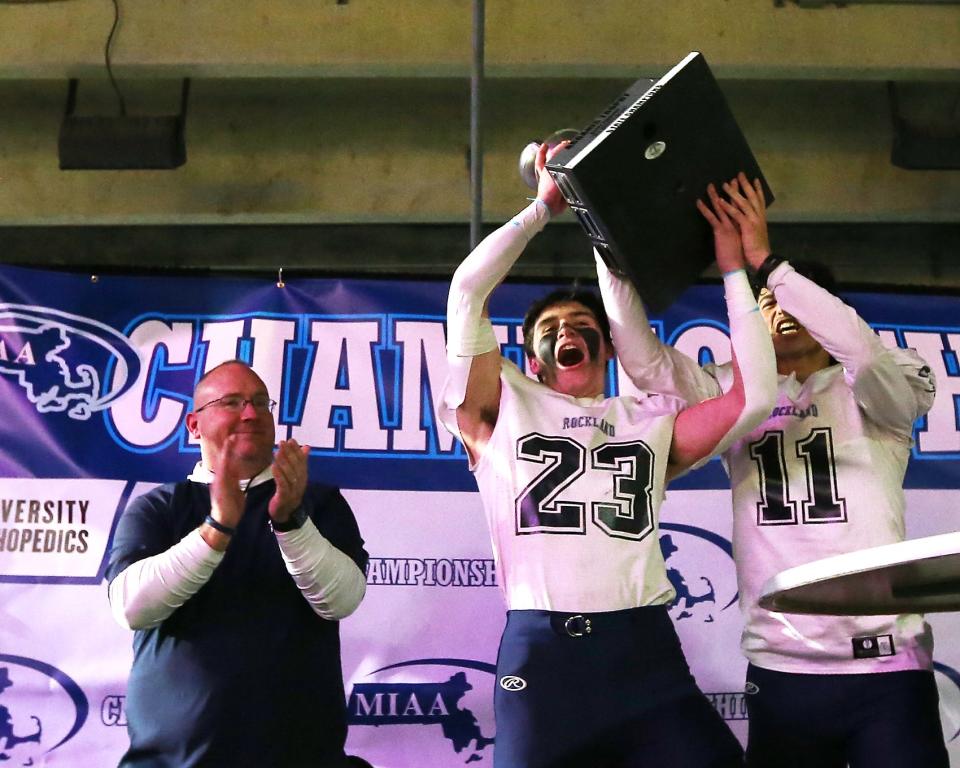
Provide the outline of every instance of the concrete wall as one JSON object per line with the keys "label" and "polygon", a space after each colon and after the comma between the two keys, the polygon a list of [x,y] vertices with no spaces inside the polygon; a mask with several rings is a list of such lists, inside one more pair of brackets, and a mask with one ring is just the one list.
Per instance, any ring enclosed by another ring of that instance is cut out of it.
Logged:
{"label": "concrete wall", "polygon": [[[457,225],[469,220],[469,71],[471,56],[471,3],[461,0],[298,1],[120,0],[122,15],[113,50],[114,69],[132,114],[176,112],[180,76],[193,77],[187,128],[188,164],[175,171],[59,171],[56,143],[70,76],[81,77],[78,113],[113,113],[117,106],[104,74],[103,47],[112,22],[112,4],[104,0],[0,4],[0,227],[247,225]],[[487,1],[486,73],[483,97],[484,219],[491,224],[511,216],[528,193],[516,173],[517,154],[526,143],[561,127],[584,125],[633,79],[660,76],[689,50],[703,50],[778,198],[769,215],[774,223],[830,227],[836,252],[843,251],[844,225],[910,225],[926,253],[949,251],[960,223],[960,171],[906,171],[889,162],[893,137],[886,81],[895,79],[904,109],[932,131],[960,133],[960,4],[877,4],[808,8],[759,0],[532,2]],[[901,278],[908,283],[940,280],[931,272]]]}

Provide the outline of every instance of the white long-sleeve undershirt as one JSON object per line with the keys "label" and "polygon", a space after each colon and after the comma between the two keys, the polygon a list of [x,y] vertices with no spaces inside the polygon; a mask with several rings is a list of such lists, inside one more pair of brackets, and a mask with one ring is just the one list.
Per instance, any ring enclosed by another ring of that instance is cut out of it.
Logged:
{"label": "white long-sleeve undershirt", "polygon": [[198,529],[194,529],[176,544],[164,552],[135,562],[118,574],[110,584],[108,591],[112,614],[119,624],[128,629],[143,629],[157,626],[170,616],[207,583],[225,554],[210,547],[203,539]]}
{"label": "white long-sleeve undershirt", "polygon": [[317,529],[309,518],[301,528],[276,534],[285,565],[304,597],[318,615],[325,619],[338,620],[350,615],[359,605],[365,593],[366,585],[365,576],[352,559],[328,541]]}
{"label": "white long-sleeve undershirt", "polygon": [[447,342],[448,376],[444,389],[445,406],[453,410],[461,405],[465,396],[472,358],[498,348],[491,323],[485,312],[486,303],[493,291],[507,275],[531,239],[544,228],[550,218],[549,208],[541,200],[535,200],[512,219],[489,235],[467,256],[454,273],[448,295],[447,310]]}
{"label": "white long-sleeve undershirt", "polygon": [[736,421],[712,451],[713,455],[722,454],[737,440],[762,423],[768,416],[776,400],[778,386],[775,355],[769,332],[761,314],[745,271],[741,269],[724,275],[724,286],[732,349],[739,367],[743,388],[744,404]]}
{"label": "white long-sleeve undershirt", "polygon": [[935,391],[935,381],[932,373],[921,358],[910,350],[890,349],[856,312],[840,299],[796,271],[787,261],[775,268],[767,280],[767,287],[773,292],[779,306],[799,321],[820,345],[843,366],[846,379],[864,412],[873,422],[910,440],[914,421],[932,406]]}
{"label": "white long-sleeve undershirt", "polygon": [[[163,552],[135,562],[115,577],[108,590],[112,613],[121,626],[131,629],[141,629],[160,625],[209,581],[225,554],[210,547],[200,534],[199,528],[190,532],[179,542]],[[364,574],[352,559],[329,542],[308,517],[300,529],[275,533],[285,565],[304,597],[318,616],[332,620],[344,618],[357,608],[365,593],[366,583]],[[190,477],[194,481],[209,482],[213,476],[199,464]],[[249,482],[253,486],[270,479],[270,468]]]}
{"label": "white long-sleeve undershirt", "polygon": [[632,282],[611,272],[602,258],[595,250],[596,269],[601,296],[609,321],[612,340],[620,365],[636,387],[642,391],[673,396],[683,400],[689,406],[720,394],[716,381],[705,373],[698,362],[671,346],[661,342],[651,327],[643,303]]}
{"label": "white long-sleeve undershirt", "polygon": [[[611,273],[602,258],[595,253],[598,280],[617,356],[624,371],[639,390],[678,397],[690,406],[721,394],[718,381],[701,368],[698,362],[661,341],[651,328],[641,300],[632,283]],[[737,357],[743,382],[744,406],[737,420],[713,451],[713,455],[724,452],[734,441],[748,432],[768,416],[776,395],[776,365],[768,330],[760,313],[744,270],[736,270],[724,276],[724,290],[730,329],[731,345]]]}

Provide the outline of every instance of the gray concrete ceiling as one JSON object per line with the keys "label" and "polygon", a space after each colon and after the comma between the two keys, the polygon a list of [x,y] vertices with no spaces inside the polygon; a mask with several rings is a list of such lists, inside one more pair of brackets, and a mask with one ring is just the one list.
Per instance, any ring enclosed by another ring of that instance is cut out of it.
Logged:
{"label": "gray concrete ceiling", "polygon": [[[80,77],[78,114],[114,113],[117,104],[105,76],[102,53],[114,11],[107,0],[68,0],[46,3],[0,3],[0,231],[7,261],[76,266],[271,269],[278,265],[311,271],[442,274],[463,255],[470,209],[468,157],[472,3],[462,0],[334,0],[307,4],[293,0],[120,2],[121,17],[112,51],[114,70],[132,114],[175,112],[181,76],[193,78],[186,132],[188,163],[176,171],[59,171],[57,141],[69,77]],[[905,170],[890,163],[893,135],[889,83],[894,82],[901,113],[931,137],[960,137],[960,4],[835,4],[812,7],[761,0],[647,2],[639,0],[497,2],[487,1],[482,124],[485,223],[490,227],[515,213],[528,193],[515,169],[522,146],[562,126],[582,127],[634,78],[659,76],[691,49],[704,52],[778,199],[770,214],[777,247],[832,259],[846,282],[960,287],[960,170]],[[524,271],[539,278],[581,274],[591,263],[574,224],[565,221],[538,245]]]}

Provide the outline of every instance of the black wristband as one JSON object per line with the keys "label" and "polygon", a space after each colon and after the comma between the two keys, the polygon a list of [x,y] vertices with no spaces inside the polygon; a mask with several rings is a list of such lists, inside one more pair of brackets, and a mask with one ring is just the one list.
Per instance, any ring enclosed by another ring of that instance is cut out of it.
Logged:
{"label": "black wristband", "polygon": [[301,528],[307,519],[307,514],[303,506],[299,506],[289,517],[285,522],[280,523],[270,520],[270,524],[274,532],[287,532]]}
{"label": "black wristband", "polygon": [[221,533],[227,536],[231,536],[235,534],[236,529],[225,525],[216,520],[209,514],[204,518],[204,523]]}
{"label": "black wristband", "polygon": [[771,252],[762,263],[755,273],[755,282],[758,288],[766,288],[770,274],[782,263],[787,260]]}

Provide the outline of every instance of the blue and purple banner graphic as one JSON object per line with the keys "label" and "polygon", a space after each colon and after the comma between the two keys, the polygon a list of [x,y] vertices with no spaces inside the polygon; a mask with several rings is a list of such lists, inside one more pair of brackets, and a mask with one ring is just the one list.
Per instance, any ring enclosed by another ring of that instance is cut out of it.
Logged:
{"label": "blue and purple banner graphic", "polygon": [[[240,278],[99,276],[0,267],[0,659],[0,758],[14,765],[106,766],[116,763],[126,743],[123,701],[132,634],[112,623],[102,575],[113,529],[128,500],[157,483],[184,478],[200,455],[184,426],[194,384],[207,369],[232,357],[250,361],[277,400],[277,432],[311,446],[310,477],[340,485],[355,511],[372,557],[365,603],[342,626],[352,750],[379,767],[493,765],[492,672],[504,613],[485,524],[462,449],[437,421],[437,399],[446,372],[444,314],[447,284],[441,281],[292,279],[281,288],[269,279]],[[718,461],[672,485],[662,513],[661,537],[674,583],[685,586],[671,611],[699,682],[740,736],[745,734],[736,586],[731,556],[728,485]],[[960,495],[960,297],[864,293],[845,296],[890,345],[915,347],[934,369],[940,387],[933,410],[916,425],[914,451],[907,477],[910,537],[957,530]],[[730,354],[720,286],[694,286],[653,325],[662,338],[700,361],[726,361]],[[952,613],[931,617],[937,636],[938,678],[948,739],[960,732],[960,624]],[[520,322],[527,304],[552,286],[511,283],[499,288],[490,309],[503,352],[522,365]],[[612,366],[609,390],[629,392],[631,384]],[[950,744],[954,764],[960,766],[960,738]]]}

